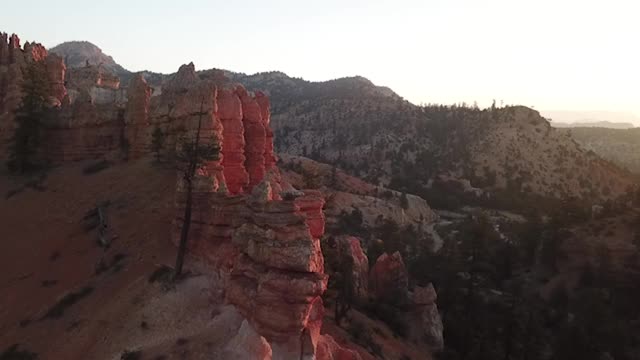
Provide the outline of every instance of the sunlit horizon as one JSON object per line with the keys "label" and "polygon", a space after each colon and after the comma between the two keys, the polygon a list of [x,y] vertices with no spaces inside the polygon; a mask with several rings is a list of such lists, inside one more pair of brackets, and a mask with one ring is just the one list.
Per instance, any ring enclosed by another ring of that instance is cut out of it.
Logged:
{"label": "sunlit horizon", "polygon": [[[611,122],[630,121],[640,127],[640,55],[635,45],[640,35],[639,6],[632,1],[566,1],[562,3],[547,1],[526,2],[490,1],[480,4],[471,0],[451,1],[331,1],[307,4],[291,1],[229,3],[212,1],[154,2],[149,1],[96,3],[88,9],[85,2],[75,0],[62,3],[29,0],[11,4],[11,10],[0,14],[1,30],[18,34],[23,41],[37,41],[49,48],[66,41],[83,40],[95,44],[122,66],[132,71],[175,72],[182,63],[194,62],[197,69],[220,68],[249,74],[268,71],[282,71],[290,76],[312,81],[322,81],[357,75],[368,78],[377,85],[386,86],[413,103],[477,103],[484,108],[492,102],[525,105],[540,111],[559,111],[612,113]],[[29,14],[29,20],[15,14]]]}

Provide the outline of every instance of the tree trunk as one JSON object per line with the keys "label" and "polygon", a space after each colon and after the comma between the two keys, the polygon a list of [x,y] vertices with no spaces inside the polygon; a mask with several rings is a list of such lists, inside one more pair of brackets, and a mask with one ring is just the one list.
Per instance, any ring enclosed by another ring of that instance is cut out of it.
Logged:
{"label": "tree trunk", "polygon": [[174,279],[178,278],[182,273],[182,270],[187,247],[188,235],[190,227],[192,211],[192,203],[193,181],[198,165],[200,161],[199,156],[199,144],[201,129],[201,125],[204,106],[204,97],[201,102],[201,106],[196,136],[193,146],[192,157],[189,161],[188,167],[184,175],[184,179],[187,185],[186,199],[185,204],[184,221],[181,231],[181,235],[179,247],[176,259],[176,263],[174,275]]}
{"label": "tree trunk", "polygon": [[184,220],[181,231],[181,235],[176,261],[174,276],[175,279],[180,276],[182,272],[184,260],[184,257],[186,253],[187,243],[191,220],[192,208],[192,181],[187,179],[187,188],[184,217]]}

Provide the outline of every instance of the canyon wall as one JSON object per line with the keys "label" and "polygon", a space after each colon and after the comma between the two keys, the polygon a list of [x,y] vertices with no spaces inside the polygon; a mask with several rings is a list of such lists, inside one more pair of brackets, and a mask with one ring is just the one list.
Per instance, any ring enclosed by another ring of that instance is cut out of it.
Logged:
{"label": "canyon wall", "polygon": [[[162,153],[169,153],[182,143],[181,139],[193,140],[199,136],[200,143],[214,142],[220,146],[220,156],[207,162],[199,169],[193,183],[192,210],[188,248],[189,252],[210,264],[213,276],[219,283],[220,295],[246,318],[247,333],[256,333],[270,348],[270,359],[332,359],[336,353],[343,359],[360,359],[356,353],[342,348],[328,336],[320,333],[324,311],[321,295],[326,291],[328,277],[324,272],[324,262],[319,239],[324,233],[324,198],[320,192],[295,190],[281,179],[273,148],[273,133],[269,126],[270,110],[268,97],[261,93],[250,94],[242,85],[230,85],[199,77],[192,62],[182,66],[174,76],[163,84],[161,94],[155,94],[142,76],[135,76],[123,89],[119,79],[97,65],[67,70],[63,58],[50,54],[39,44],[26,44],[21,49],[18,37],[0,34],[0,123],[3,137],[10,135],[15,127],[14,112],[21,103],[23,76],[30,63],[40,65],[47,75],[50,111],[44,122],[43,154],[51,163],[118,156],[137,158],[150,153],[153,136],[161,135],[164,141]],[[184,179],[178,173],[175,196],[175,216],[172,229],[172,240],[179,243],[186,200]],[[7,149],[0,149],[5,157]]]}
{"label": "canyon wall", "polygon": [[[207,163],[199,171],[194,184],[189,243],[190,253],[207,261],[216,271],[222,294],[227,302],[234,305],[247,320],[247,325],[269,345],[273,359],[300,359],[329,358],[330,354],[317,357],[318,348],[326,348],[325,343],[333,343],[328,336],[320,334],[324,309],[321,296],[326,289],[328,277],[324,272],[324,261],[320,246],[320,238],[324,233],[323,197],[319,191],[298,191],[282,181],[275,163],[272,138],[268,137],[268,99],[262,94],[252,96],[240,85],[219,89],[205,81],[198,80],[191,64],[181,68],[173,81],[163,88],[163,92],[151,112],[151,119],[172,119],[163,125],[167,133],[173,133],[169,126],[193,124],[187,129],[192,129],[196,116],[186,109],[199,109],[197,119],[204,119],[203,128],[212,128],[221,146],[221,159]],[[178,244],[184,221],[184,209],[186,201],[186,188],[179,177],[176,195],[175,218],[172,235],[174,243]],[[356,353],[333,346],[340,351],[344,359],[359,359]],[[185,136],[196,137],[195,133],[189,130]],[[210,137],[201,133],[201,142]],[[186,102],[194,102],[186,107]]]}
{"label": "canyon wall", "polygon": [[53,106],[59,105],[66,95],[64,88],[65,68],[60,58],[54,55],[49,57],[47,51],[41,44],[28,42],[21,46],[20,38],[14,34],[10,36],[5,33],[0,33],[0,159],[6,159],[7,150],[6,145],[13,133],[15,126],[13,119],[15,110],[20,106],[23,94],[22,88],[24,75],[28,65],[40,66],[42,70],[47,73],[52,95],[46,100]]}

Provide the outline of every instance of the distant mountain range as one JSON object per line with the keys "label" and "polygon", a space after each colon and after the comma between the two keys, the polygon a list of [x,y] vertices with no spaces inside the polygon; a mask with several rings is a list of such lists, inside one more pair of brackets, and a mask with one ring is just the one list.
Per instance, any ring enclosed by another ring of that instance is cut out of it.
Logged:
{"label": "distant mountain range", "polygon": [[604,121],[596,121],[592,122],[578,122],[572,123],[552,122],[551,125],[558,128],[584,128],[582,127],[591,128],[596,128],[619,129],[630,129],[636,127],[631,123],[624,123]]}
{"label": "distant mountain range", "polygon": [[632,113],[608,111],[541,111],[542,115],[550,120],[552,126],[557,127],[594,127],[618,129],[627,129],[636,126],[640,126],[640,117]]}
{"label": "distant mountain range", "polygon": [[587,150],[591,150],[604,158],[613,162],[620,166],[640,175],[640,128],[621,129],[586,127],[579,128],[575,128],[557,129],[561,132],[564,132],[575,139]]}

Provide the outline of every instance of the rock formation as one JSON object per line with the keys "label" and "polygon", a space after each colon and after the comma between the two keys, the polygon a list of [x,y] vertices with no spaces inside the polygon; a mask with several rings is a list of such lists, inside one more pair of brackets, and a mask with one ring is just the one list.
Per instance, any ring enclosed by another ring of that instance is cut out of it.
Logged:
{"label": "rock formation", "polygon": [[[228,301],[238,307],[242,313],[250,322],[272,345],[274,357],[286,359],[299,359],[301,348],[308,355],[313,355],[318,340],[323,310],[321,295],[326,289],[327,277],[324,273],[324,265],[319,240],[312,232],[305,215],[296,204],[296,200],[286,200],[274,201],[268,181],[264,181],[254,189],[248,203],[250,214],[249,221],[239,227],[233,232],[232,241],[240,250],[241,254],[230,275],[230,283],[227,295]],[[314,203],[316,209],[321,209],[324,201],[314,194],[303,195],[307,204]]]}
{"label": "rock formation", "polygon": [[145,80],[141,75],[137,75],[130,82],[127,95],[128,97],[125,114],[126,134],[130,156],[134,158],[140,156],[148,151],[148,146],[150,142],[149,135],[149,112],[151,93],[151,89],[147,84]]}
{"label": "rock formation", "polygon": [[[321,296],[326,289],[327,279],[319,240],[325,230],[324,199],[319,191],[298,191],[282,181],[273,150],[273,133],[269,127],[270,111],[268,98],[262,93],[251,94],[241,85],[230,86],[207,79],[200,79],[193,64],[183,65],[172,79],[163,85],[161,94],[156,97],[142,76],[135,76],[125,88],[121,88],[119,79],[100,66],[91,65],[67,70],[63,60],[57,55],[48,55],[40,44],[26,44],[23,51],[18,37],[0,34],[0,118],[3,128],[12,126],[13,112],[21,100],[22,71],[26,63],[39,62],[46,68],[51,88],[50,103],[58,108],[45,123],[45,154],[54,162],[104,157],[113,152],[125,153],[133,158],[148,154],[151,129],[159,128],[166,137],[166,147],[170,148],[180,144],[180,139],[193,140],[198,136],[201,143],[215,142],[221,149],[221,156],[204,164],[197,172],[193,185],[192,214],[188,247],[190,253],[204,259],[211,265],[213,275],[220,283],[227,301],[235,306],[246,319],[234,349],[252,343],[265,358],[284,359],[313,358],[324,359],[359,359],[358,354],[340,348],[328,335],[320,335],[324,308]],[[179,175],[176,188],[173,240],[177,242],[184,222],[185,188]]]}
{"label": "rock formation", "polygon": [[218,114],[223,127],[223,142],[222,147],[223,157],[222,164],[224,168],[224,173],[228,188],[230,193],[235,194],[241,193],[246,186],[247,188],[249,181],[249,176],[246,170],[245,165],[246,158],[244,152],[245,145],[242,105],[240,99],[234,91],[226,89],[220,89],[218,93]]}
{"label": "rock formation", "polygon": [[267,170],[275,166],[276,162],[276,158],[274,154],[274,146],[273,142],[274,134],[270,126],[270,105],[269,98],[261,92],[256,92],[255,97],[256,101],[260,107],[262,120],[263,124],[265,128],[265,149],[264,154],[265,162],[265,166]]}
{"label": "rock formation", "polygon": [[27,65],[43,66],[47,73],[51,86],[52,92],[49,103],[53,106],[59,106],[65,95],[64,86],[64,65],[54,58],[48,60],[47,51],[43,46],[37,43],[26,43],[21,47],[19,37],[14,34],[9,37],[6,33],[0,33],[0,159],[6,158],[6,144],[12,133],[15,126],[13,119],[15,110],[20,106],[23,95],[22,91],[23,75]]}
{"label": "rock formation", "polygon": [[62,58],[54,54],[50,54],[50,55],[46,57],[46,63],[47,71],[51,88],[51,95],[55,102],[56,100],[59,107],[63,102],[67,96],[67,92],[65,84],[66,67]]}
{"label": "rock formation", "polygon": [[435,350],[442,350],[444,346],[442,321],[436,304],[437,294],[432,284],[428,284],[426,287],[416,286],[408,292],[408,274],[400,253],[396,252],[391,255],[385,253],[378,258],[370,273],[370,282],[371,292],[375,300],[388,304],[397,305],[397,316],[403,319],[404,323],[408,325],[410,339],[419,342],[425,342]]}
{"label": "rock formation", "polygon": [[245,145],[246,167],[249,177],[249,186],[250,188],[258,184],[264,176],[266,170],[265,165],[266,133],[262,117],[262,111],[255,98],[251,97],[245,89],[240,85],[236,87],[235,91],[240,99],[242,105],[243,125],[244,125],[246,146]]}
{"label": "rock formation", "polygon": [[369,277],[370,281],[370,289],[373,295],[379,300],[391,303],[405,303],[408,292],[408,273],[400,253],[397,251],[391,255],[385,253],[380,256],[371,270]]}
{"label": "rock formation", "polygon": [[347,268],[343,270],[350,272],[346,275],[353,291],[354,299],[358,302],[363,302],[367,300],[368,296],[368,282],[369,266],[368,259],[361,246],[360,241],[358,238],[350,236],[342,236],[336,240],[339,256],[344,261]]}
{"label": "rock formation", "polygon": [[425,341],[435,350],[442,350],[444,347],[443,330],[443,326],[441,318],[439,314],[436,302],[437,298],[437,294],[432,284],[429,283],[426,287],[422,287],[416,286],[410,296],[411,304],[409,313],[407,317],[407,322],[409,326],[410,337],[416,341]]}

